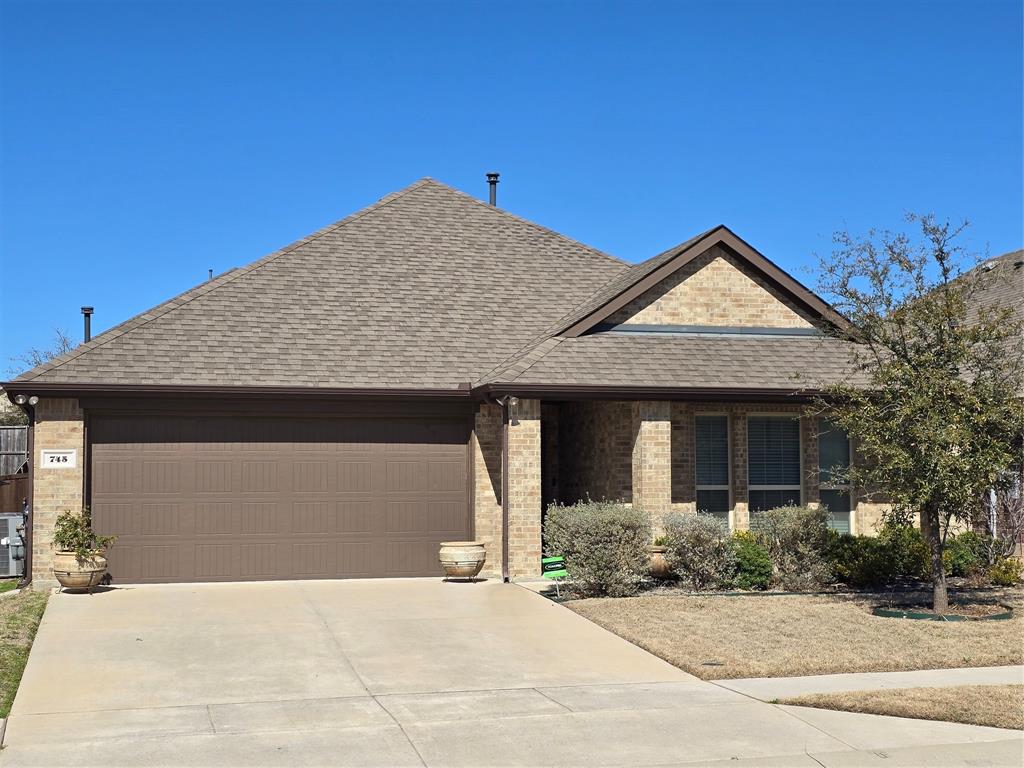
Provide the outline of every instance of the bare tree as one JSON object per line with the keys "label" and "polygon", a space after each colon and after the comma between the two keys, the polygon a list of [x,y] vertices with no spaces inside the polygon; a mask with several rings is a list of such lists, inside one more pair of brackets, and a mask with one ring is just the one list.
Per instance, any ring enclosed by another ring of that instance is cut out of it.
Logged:
{"label": "bare tree", "polygon": [[52,346],[45,348],[31,348],[20,355],[10,358],[12,365],[8,367],[9,373],[15,376],[71,351],[75,346],[68,335],[63,329],[54,328],[55,336]]}

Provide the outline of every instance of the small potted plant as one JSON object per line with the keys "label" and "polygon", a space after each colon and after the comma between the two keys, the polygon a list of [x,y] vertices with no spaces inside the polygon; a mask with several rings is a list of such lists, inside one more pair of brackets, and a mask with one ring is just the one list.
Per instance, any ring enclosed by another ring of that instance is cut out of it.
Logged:
{"label": "small potted plant", "polygon": [[650,547],[650,574],[653,578],[661,580],[670,579],[671,573],[665,558],[667,540],[665,536],[658,536]]}
{"label": "small potted plant", "polygon": [[53,565],[54,574],[63,588],[90,590],[101,582],[107,570],[107,561],[103,554],[104,550],[113,544],[116,537],[97,535],[92,529],[90,512],[87,508],[80,513],[75,513],[68,510],[57,517],[53,537],[54,554]]}

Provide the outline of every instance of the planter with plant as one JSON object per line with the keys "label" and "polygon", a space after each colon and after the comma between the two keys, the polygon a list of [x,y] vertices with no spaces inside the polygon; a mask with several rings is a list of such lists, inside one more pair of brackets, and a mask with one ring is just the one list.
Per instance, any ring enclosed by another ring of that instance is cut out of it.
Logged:
{"label": "planter with plant", "polygon": [[665,536],[657,536],[650,548],[650,576],[659,580],[666,580],[671,578],[672,574],[669,568],[665,557],[667,549],[667,540]]}
{"label": "planter with plant", "polygon": [[92,529],[91,516],[87,508],[80,513],[75,513],[68,510],[57,517],[53,537],[54,554],[53,565],[55,577],[62,587],[73,589],[91,589],[100,583],[107,571],[107,562],[103,554],[106,549],[114,543],[116,537],[97,535]]}

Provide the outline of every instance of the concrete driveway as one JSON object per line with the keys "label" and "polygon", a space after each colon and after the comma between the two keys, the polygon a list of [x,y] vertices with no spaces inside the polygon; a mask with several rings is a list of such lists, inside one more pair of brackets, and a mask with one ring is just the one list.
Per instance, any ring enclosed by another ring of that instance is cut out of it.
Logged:
{"label": "concrete driveway", "polygon": [[1021,743],[1012,731],[772,706],[688,675],[523,587],[498,583],[446,584],[432,579],[122,587],[91,595],[53,595],[36,640],[6,732],[2,766],[57,765],[287,766],[316,765],[444,766],[749,764],[799,766],[1020,764]]}

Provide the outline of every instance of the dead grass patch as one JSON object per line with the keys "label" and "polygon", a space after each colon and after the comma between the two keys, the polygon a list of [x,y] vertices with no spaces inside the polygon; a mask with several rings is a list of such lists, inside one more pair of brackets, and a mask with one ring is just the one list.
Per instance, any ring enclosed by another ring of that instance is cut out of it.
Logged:
{"label": "dead grass patch", "polygon": [[1015,607],[1015,617],[1002,621],[939,622],[884,618],[871,615],[870,609],[884,600],[882,595],[772,596],[711,596],[645,595],[632,598],[596,598],[567,602],[568,608],[692,674],[705,679],[790,676],[873,671],[891,671],[1024,664],[1024,608],[1019,591],[982,595],[983,599],[998,599]]}
{"label": "dead grass patch", "polygon": [[929,687],[902,689],[890,689],[805,695],[782,700],[778,703],[871,714],[954,722],[1020,730],[1024,728],[1024,685],[981,685],[977,686]]}
{"label": "dead grass patch", "polygon": [[29,652],[45,607],[48,594],[25,590],[16,595],[0,598],[0,718],[8,717],[28,657]]}

